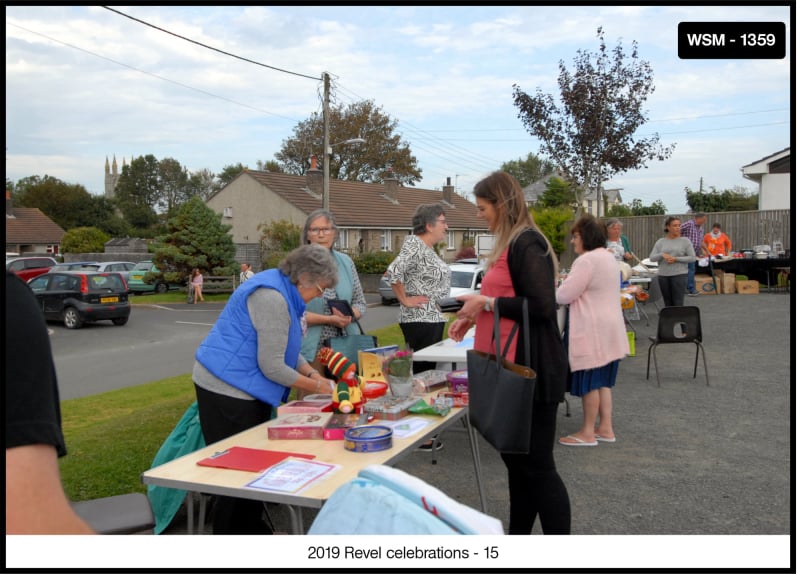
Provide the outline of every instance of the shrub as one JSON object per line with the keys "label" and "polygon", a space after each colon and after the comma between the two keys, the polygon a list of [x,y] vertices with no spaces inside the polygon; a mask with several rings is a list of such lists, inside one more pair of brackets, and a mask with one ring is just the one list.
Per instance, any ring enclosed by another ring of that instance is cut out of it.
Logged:
{"label": "shrub", "polygon": [[395,252],[379,251],[371,251],[355,255],[352,258],[356,266],[358,274],[383,274],[396,256]]}

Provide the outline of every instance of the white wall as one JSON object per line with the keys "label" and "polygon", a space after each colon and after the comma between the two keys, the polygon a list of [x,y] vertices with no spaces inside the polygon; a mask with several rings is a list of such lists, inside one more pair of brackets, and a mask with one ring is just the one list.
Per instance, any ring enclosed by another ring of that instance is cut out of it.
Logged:
{"label": "white wall", "polygon": [[789,173],[780,173],[776,174],[763,174],[760,184],[759,209],[762,210],[787,209],[791,208],[790,201],[790,196],[791,192],[790,185],[791,181]]}

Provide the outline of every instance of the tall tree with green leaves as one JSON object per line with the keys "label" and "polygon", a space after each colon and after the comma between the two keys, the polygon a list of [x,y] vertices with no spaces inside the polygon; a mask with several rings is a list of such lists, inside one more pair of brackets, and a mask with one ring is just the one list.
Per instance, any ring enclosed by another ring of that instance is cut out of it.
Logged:
{"label": "tall tree with green leaves", "polygon": [[687,204],[692,211],[713,212],[735,211],[758,210],[758,195],[747,191],[747,189],[740,186],[730,190],[726,189],[721,191],[717,190],[715,186],[710,186],[710,191],[703,191],[701,178],[701,189],[693,192],[688,186],[684,189]]}
{"label": "tall tree with green leaves", "polygon": [[555,170],[555,164],[551,161],[546,159],[542,159],[532,153],[528,153],[527,157],[509,161],[502,164],[500,169],[512,175],[520,184],[523,188],[533,183],[551,173]]}
{"label": "tall tree with green leaves", "polygon": [[[653,73],[649,63],[639,60],[637,43],[633,41],[629,63],[621,43],[608,54],[602,27],[596,31],[600,42],[599,54],[594,54],[581,50],[574,60],[575,72],[570,72],[563,61],[559,61],[558,82],[562,106],[557,105],[554,97],[537,88],[535,96],[528,95],[517,84],[513,85],[513,101],[519,111],[518,116],[530,134],[539,139],[541,152],[551,159],[576,187],[601,202],[602,184],[618,174],[645,167],[648,161],[656,160],[663,161],[671,156],[675,145],[660,146],[658,133],[648,137],[635,137],[635,132],[648,121],[642,106],[654,91]],[[582,203],[582,197],[576,197],[578,206]]]}
{"label": "tall tree with green leaves", "polygon": [[[340,105],[330,107],[329,136],[331,145],[330,168],[331,180],[342,180],[378,183],[391,174],[403,184],[412,186],[422,178],[416,159],[412,154],[408,144],[395,132],[398,122],[385,113],[371,101],[359,101],[346,106]],[[320,170],[323,163],[323,117],[315,112],[312,116],[298,124],[294,129],[294,135],[284,141],[280,151],[274,155],[285,173],[303,175],[311,166],[311,156],[316,156]],[[337,145],[348,140],[362,137],[366,142],[361,144]]]}
{"label": "tall tree with green leaves", "polygon": [[154,225],[159,221],[155,208],[159,201],[160,195],[160,177],[159,162],[153,154],[131,159],[130,165],[123,165],[114,193],[115,200],[125,219],[130,225],[136,228],[145,229]]}
{"label": "tall tree with green leaves", "polygon": [[105,250],[105,244],[112,238],[102,230],[95,227],[77,227],[66,232],[61,242],[61,250],[65,253],[103,253]]}
{"label": "tall tree with green leaves", "polygon": [[229,232],[232,226],[221,223],[222,215],[207,207],[200,197],[195,196],[191,198],[179,208],[176,215],[168,220],[166,234],[157,238],[151,246],[155,263],[161,268],[167,270],[162,274],[165,281],[175,283],[183,283],[194,267],[198,267],[205,275],[216,276],[231,275],[238,272],[235,257],[236,248]]}
{"label": "tall tree with green leaves", "polygon": [[247,169],[247,166],[240,163],[232,164],[224,166],[221,172],[217,176],[219,183],[217,190],[222,188],[232,181],[243,171]]}
{"label": "tall tree with green leaves", "polygon": [[576,207],[575,202],[575,196],[569,183],[565,180],[556,176],[554,176],[548,179],[545,191],[539,196],[536,207],[545,208],[565,207],[574,209]]}

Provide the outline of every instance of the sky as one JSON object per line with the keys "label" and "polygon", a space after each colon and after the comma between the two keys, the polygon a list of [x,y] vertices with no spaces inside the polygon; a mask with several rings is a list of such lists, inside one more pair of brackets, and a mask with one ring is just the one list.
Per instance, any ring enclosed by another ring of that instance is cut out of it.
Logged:
{"label": "sky", "polygon": [[757,185],[742,177],[740,168],[793,145],[790,52],[783,60],[729,59],[681,60],[677,53],[678,22],[785,22],[789,39],[792,35],[789,6],[630,6],[599,4],[592,6],[374,6],[370,7],[286,6],[120,6],[6,7],[6,178],[15,181],[33,175],[49,175],[103,194],[105,162],[152,154],[158,159],[173,158],[190,171],[208,169],[218,174],[225,166],[240,163],[255,170],[257,161],[271,161],[299,122],[322,110],[322,73],[331,74],[333,105],[369,100],[398,123],[396,131],[409,145],[423,174],[417,188],[439,189],[449,181],[468,199],[475,183],[508,161],[542,154],[539,141],[525,131],[512,98],[514,84],[532,96],[539,90],[558,96],[559,60],[571,70],[579,51],[598,52],[597,28],[603,28],[608,49],[620,44],[628,56],[635,41],[641,59],[652,66],[655,89],[643,106],[649,121],[636,132],[640,138],[658,134],[663,145],[677,144],[670,159],[613,177],[605,186],[620,189],[623,204],[639,198],[645,206],[661,199],[669,213],[686,213],[685,189],[734,189],[757,192]]}

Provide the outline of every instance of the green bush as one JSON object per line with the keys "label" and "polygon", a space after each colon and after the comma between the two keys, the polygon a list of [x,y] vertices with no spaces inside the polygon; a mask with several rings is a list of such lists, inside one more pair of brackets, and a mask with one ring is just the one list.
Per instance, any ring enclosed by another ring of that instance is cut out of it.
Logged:
{"label": "green bush", "polygon": [[396,256],[395,252],[377,251],[369,251],[352,257],[359,274],[383,274]]}

